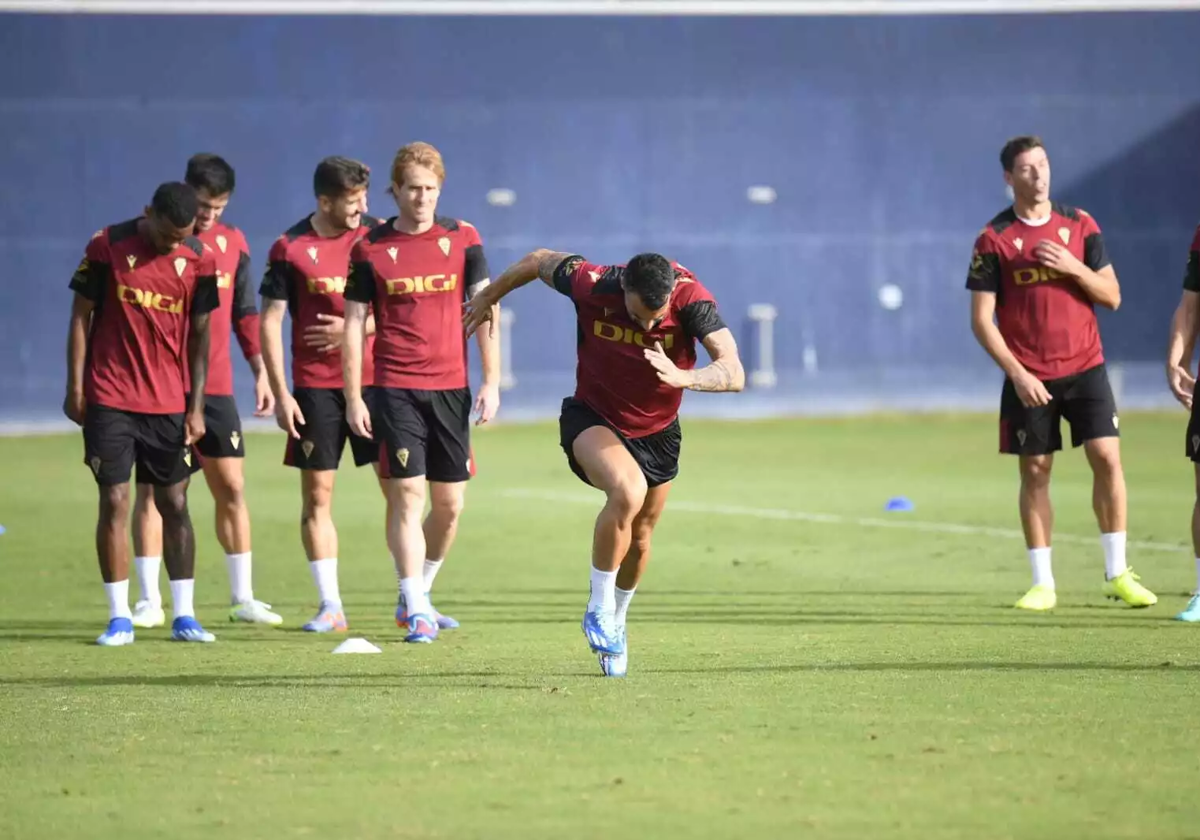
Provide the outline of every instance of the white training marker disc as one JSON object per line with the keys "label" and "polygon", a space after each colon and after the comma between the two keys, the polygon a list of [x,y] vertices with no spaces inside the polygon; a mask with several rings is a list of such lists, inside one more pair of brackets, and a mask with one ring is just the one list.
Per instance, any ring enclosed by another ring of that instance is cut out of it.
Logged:
{"label": "white training marker disc", "polygon": [[348,638],[331,652],[335,654],[377,654],[382,652],[381,649],[363,638]]}
{"label": "white training marker disc", "polygon": [[488,191],[486,199],[490,205],[500,207],[508,207],[514,205],[516,201],[516,195],[513,190],[505,188],[495,188]]}
{"label": "white training marker disc", "polygon": [[903,303],[903,293],[899,286],[892,284],[886,284],[879,289],[878,294],[879,303],[885,310],[895,310],[901,307]]}

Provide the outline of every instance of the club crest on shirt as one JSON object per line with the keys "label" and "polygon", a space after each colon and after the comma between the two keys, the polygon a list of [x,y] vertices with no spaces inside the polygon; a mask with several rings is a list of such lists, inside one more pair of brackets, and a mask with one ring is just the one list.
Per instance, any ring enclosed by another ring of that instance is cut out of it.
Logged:
{"label": "club crest on shirt", "polygon": [[1023,239],[1019,237],[1014,239],[1014,244],[1019,254],[1023,250]]}
{"label": "club crest on shirt", "polygon": [[187,260],[182,257],[174,259],[174,267],[179,277],[181,277],[187,266]]}
{"label": "club crest on shirt", "polygon": [[226,253],[227,247],[227,241],[226,237],[222,235],[218,235],[215,240],[222,254]]}
{"label": "club crest on shirt", "polygon": [[1066,227],[1060,227],[1057,232],[1064,245],[1069,245],[1071,235],[1070,230]]}
{"label": "club crest on shirt", "polygon": [[589,271],[588,273],[593,283],[598,282],[603,273],[596,271]]}
{"label": "club crest on shirt", "polygon": [[318,249],[314,246],[307,249],[307,253],[310,257],[314,264],[318,263]]}
{"label": "club crest on shirt", "polygon": [[137,260],[136,256],[131,255],[127,255],[126,259],[129,267],[131,270],[135,267]]}
{"label": "club crest on shirt", "polygon": [[443,236],[438,239],[437,244],[445,256],[449,256],[451,245],[451,240],[447,237]]}
{"label": "club crest on shirt", "polygon": [[410,451],[406,448],[401,448],[396,450],[396,457],[402,468],[406,468],[408,462]]}
{"label": "club crest on shirt", "polygon": [[387,253],[394,263],[396,262],[398,254],[398,248],[394,247],[387,248]]}

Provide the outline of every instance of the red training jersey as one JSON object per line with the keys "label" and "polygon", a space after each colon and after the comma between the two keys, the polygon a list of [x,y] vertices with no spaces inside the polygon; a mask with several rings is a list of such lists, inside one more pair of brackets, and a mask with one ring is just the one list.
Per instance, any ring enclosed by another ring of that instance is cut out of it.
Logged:
{"label": "red training jersey", "polygon": [[724,327],[711,294],[686,269],[674,263],[677,281],[671,293],[667,315],[651,331],[644,331],[627,313],[621,280],[625,267],[596,265],[588,262],[578,254],[562,260],[553,277],[555,289],[574,300],[578,319],[577,380],[575,398],[585,403],[625,436],[633,439],[653,434],[669,426],[677,417],[684,391],[662,383],[643,352],[658,342],[677,367],[684,370],[694,369],[697,357],[695,342]]}
{"label": "red training jersey", "polygon": [[429,390],[459,389],[468,387],[466,339],[462,323],[463,303],[479,283],[488,279],[488,269],[479,235],[472,224],[438,216],[430,230],[419,234],[407,234],[394,229],[395,218],[375,228],[354,246],[345,292],[346,299],[374,305],[376,323],[375,383],[382,387]]}
{"label": "red training jersey", "polygon": [[1034,250],[1039,241],[1050,240],[1063,245],[1094,272],[1111,265],[1099,227],[1092,217],[1082,210],[1054,203],[1049,219],[1037,225],[1018,218],[1011,207],[994,218],[981,232],[976,242],[966,285],[969,290],[996,293],[997,325],[1010,351],[1024,367],[1041,380],[1052,380],[1078,374],[1105,361],[1093,304],[1073,278],[1039,264]]}
{"label": "red training jersey", "polygon": [[70,281],[70,288],[95,304],[89,335],[84,387],[86,403],[112,409],[145,414],[176,414],[185,412],[185,377],[187,370],[187,338],[191,317],[212,312],[218,305],[216,266],[212,253],[196,238],[190,237],[168,254],[161,254],[140,234],[138,218],[97,231],[87,246],[85,256]]}
{"label": "red training jersey", "polygon": [[[196,234],[196,238],[208,247],[215,260],[219,305],[212,313],[210,321],[210,352],[206,395],[231,396],[233,392],[233,377],[230,346],[231,332],[236,334],[244,358],[248,360],[261,353],[259,329],[260,320],[250,273],[250,257],[248,244],[238,228],[219,222],[207,231]],[[190,370],[184,385],[190,389]]]}

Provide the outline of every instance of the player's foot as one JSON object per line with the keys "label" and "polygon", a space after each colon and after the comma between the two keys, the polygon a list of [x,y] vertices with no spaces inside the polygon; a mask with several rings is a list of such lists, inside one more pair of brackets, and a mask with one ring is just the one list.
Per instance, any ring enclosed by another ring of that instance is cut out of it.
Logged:
{"label": "player's foot", "polygon": [[1193,623],[1200,622],[1200,593],[1192,597],[1183,611],[1175,616],[1176,620]]}
{"label": "player's foot", "polygon": [[173,620],[171,638],[176,641],[185,642],[209,643],[217,641],[215,635],[204,630],[197,620],[190,616],[180,616]]}
{"label": "player's foot", "polygon": [[160,602],[156,603],[144,599],[137,602],[132,612],[132,626],[139,628],[156,628],[165,625],[165,613]]}
{"label": "player's foot", "polygon": [[[456,629],[460,627],[460,623],[455,619],[440,613],[431,603],[430,605],[433,616],[439,629],[443,630]],[[403,596],[401,596],[398,601],[395,615],[395,619],[398,626],[405,629],[408,629],[408,619],[407,608]]]}
{"label": "player's foot", "polygon": [[283,623],[282,616],[272,611],[270,604],[255,600],[242,603],[236,603],[232,605],[229,614],[229,621],[234,622],[242,622],[277,626]]}
{"label": "player's foot", "polygon": [[609,654],[601,653],[597,655],[602,673],[605,677],[621,678],[626,676],[629,650],[625,627],[618,627],[621,640],[624,647],[624,652],[620,654]]}
{"label": "player's foot", "polygon": [[1015,608],[1034,611],[1044,611],[1054,609],[1057,601],[1055,588],[1043,584],[1034,586],[1014,604]]}
{"label": "player's foot", "polygon": [[101,646],[122,646],[132,644],[135,640],[134,625],[129,618],[118,617],[111,619],[105,632],[97,638],[96,643]]}
{"label": "player's foot", "polygon": [[1134,573],[1132,569],[1128,568],[1120,575],[1110,580],[1106,580],[1103,587],[1103,594],[1110,599],[1123,601],[1127,604],[1134,607],[1148,607],[1157,603],[1157,596],[1139,583],[1140,577]]}
{"label": "player's foot", "polygon": [[624,654],[624,640],[617,628],[614,611],[602,611],[598,612],[588,611],[584,616],[581,626],[590,648],[596,653],[615,655]]}
{"label": "player's foot", "polygon": [[438,637],[438,626],[433,616],[421,613],[417,613],[407,617],[407,625],[410,631],[405,637],[404,641],[408,643],[432,643]]}
{"label": "player's foot", "polygon": [[320,633],[337,632],[343,632],[348,630],[348,624],[340,605],[322,603],[316,616],[301,627],[304,631]]}

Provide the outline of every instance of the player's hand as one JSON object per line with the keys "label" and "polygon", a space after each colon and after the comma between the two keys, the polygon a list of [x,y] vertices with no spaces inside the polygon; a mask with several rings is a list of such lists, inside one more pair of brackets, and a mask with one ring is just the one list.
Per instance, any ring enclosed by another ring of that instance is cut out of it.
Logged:
{"label": "player's hand", "polygon": [[499,385],[484,383],[476,397],[472,411],[476,417],[475,425],[484,425],[494,418],[498,410],[500,404]]}
{"label": "player's hand", "polygon": [[316,317],[322,323],[305,328],[303,338],[306,345],[314,348],[321,353],[326,353],[340,350],[344,331],[344,317],[320,313]]}
{"label": "player's hand", "polygon": [[299,427],[304,425],[306,421],[294,397],[290,394],[286,394],[275,404],[275,414],[278,426],[293,438],[297,439],[301,437]]}
{"label": "player's hand", "polygon": [[64,413],[71,421],[80,426],[84,426],[86,410],[86,400],[82,391],[75,393],[68,393],[64,399],[63,408]]}
{"label": "player's hand", "polygon": [[656,341],[653,348],[645,349],[644,356],[655,369],[658,379],[668,386],[682,389],[687,387],[690,382],[690,372],[680,370],[665,352],[661,342]]}
{"label": "player's hand", "polygon": [[1025,372],[1025,374],[1012,381],[1020,402],[1027,408],[1044,406],[1048,404],[1052,398],[1042,381],[1029,372]]}
{"label": "player's hand", "polygon": [[1187,368],[1181,365],[1167,367],[1167,378],[1170,389],[1177,400],[1188,410],[1192,408],[1196,379],[1192,376]]}
{"label": "player's hand", "polygon": [[185,446],[190,446],[203,438],[206,432],[206,427],[203,409],[199,411],[189,411],[185,419]]}
{"label": "player's hand", "polygon": [[271,416],[274,412],[276,401],[265,373],[255,378],[255,409],[254,416],[259,417]]}
{"label": "player's hand", "polygon": [[346,414],[346,420],[353,434],[370,440],[373,436],[370,412],[365,402],[361,396],[359,398],[347,401]]}
{"label": "player's hand", "polygon": [[1067,275],[1078,275],[1085,266],[1066,248],[1058,243],[1050,240],[1042,240],[1034,247],[1034,255],[1041,265],[1058,271]]}
{"label": "player's hand", "polygon": [[494,294],[495,285],[489,285],[482,289],[469,301],[464,304],[463,322],[466,336],[470,337],[485,323],[489,323],[489,338],[494,334],[495,326],[493,318],[494,307],[500,301]]}

